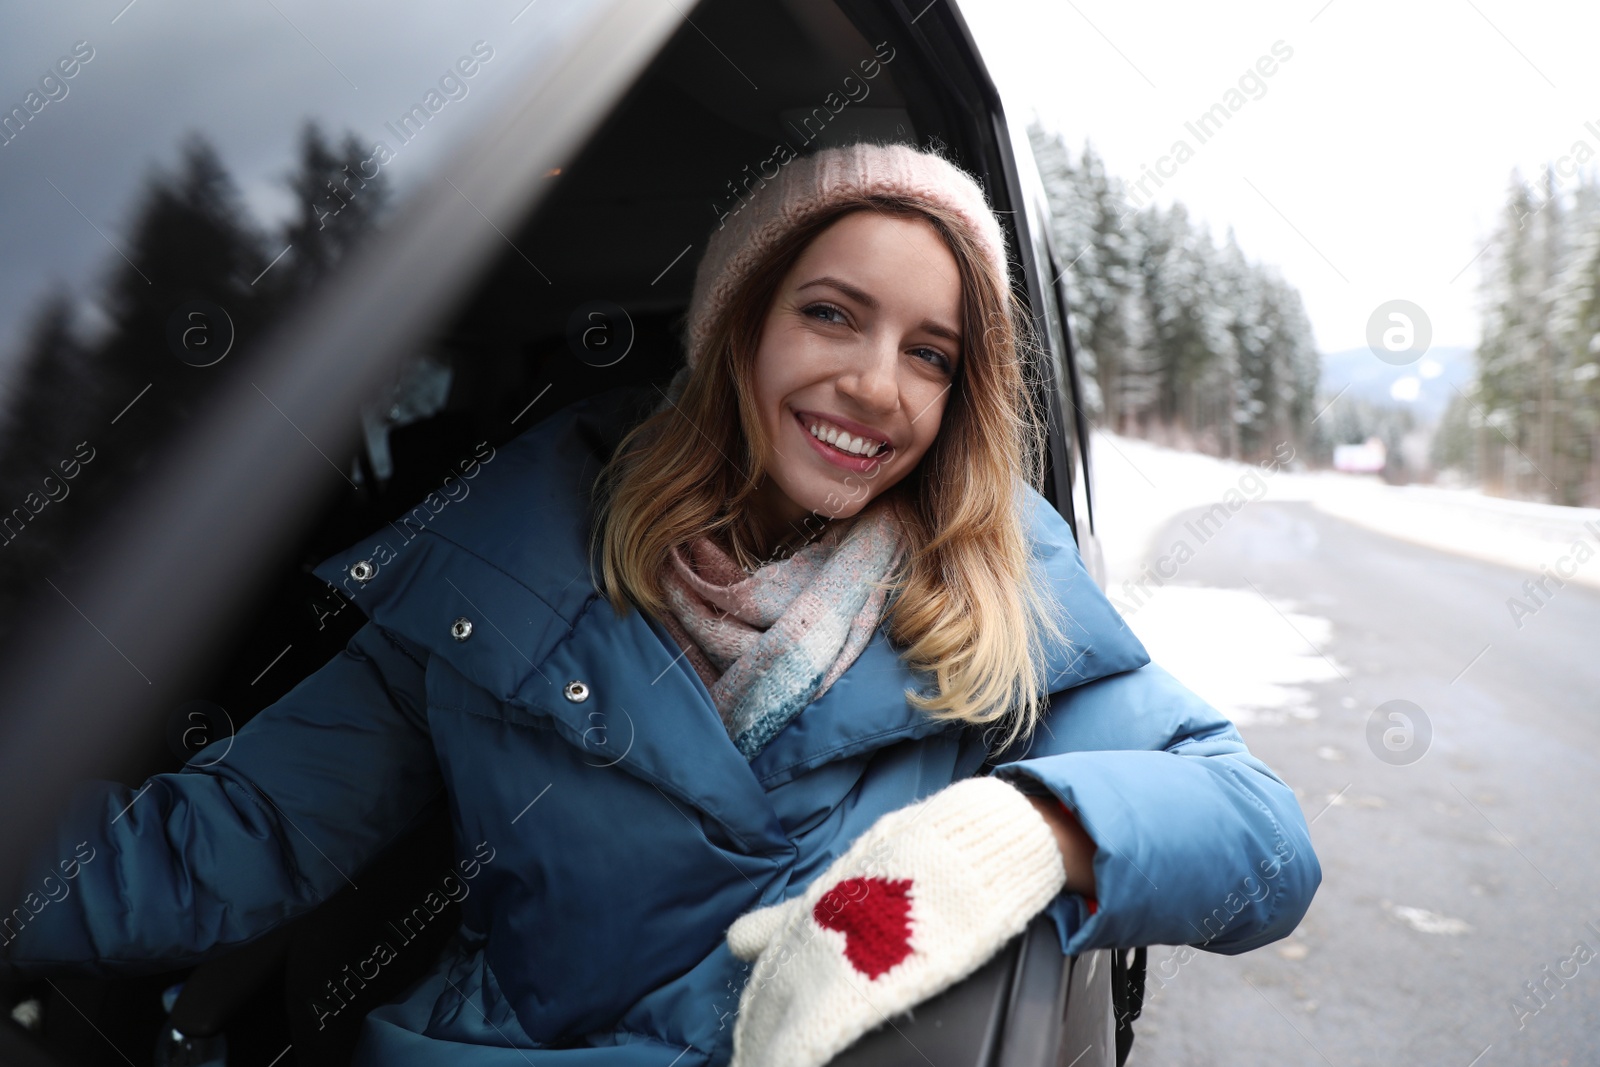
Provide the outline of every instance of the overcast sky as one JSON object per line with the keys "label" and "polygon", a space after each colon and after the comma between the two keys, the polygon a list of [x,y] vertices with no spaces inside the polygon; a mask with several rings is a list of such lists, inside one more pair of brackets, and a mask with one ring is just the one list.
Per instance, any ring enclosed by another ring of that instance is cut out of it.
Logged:
{"label": "overcast sky", "polygon": [[[1478,336],[1479,255],[1500,218],[1514,167],[1533,180],[1583,142],[1585,152],[1600,153],[1600,67],[1593,50],[1600,37],[1600,4],[1463,0],[1242,0],[1200,4],[1167,0],[963,0],[961,6],[1011,106],[1064,134],[1075,156],[1089,137],[1115,174],[1135,179],[1183,138],[1195,152],[1155,193],[1162,204],[1178,198],[1222,236],[1231,222],[1248,257],[1278,264],[1304,296],[1320,349],[1334,351],[1365,345],[1366,322],[1379,303],[1402,298],[1419,304],[1432,319],[1435,345],[1473,345]],[[1225,95],[1280,40],[1293,53],[1203,145],[1186,127]]]}

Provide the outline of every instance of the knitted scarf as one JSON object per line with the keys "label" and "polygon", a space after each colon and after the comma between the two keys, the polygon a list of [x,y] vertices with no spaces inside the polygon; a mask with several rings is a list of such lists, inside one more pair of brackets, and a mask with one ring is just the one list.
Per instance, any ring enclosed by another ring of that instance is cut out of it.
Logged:
{"label": "knitted scarf", "polygon": [[883,499],[842,532],[837,525],[789,557],[764,564],[749,574],[709,538],[703,537],[672,550],[665,583],[670,612],[663,621],[707,687],[735,745],[749,761],[806,706],[823,695],[868,644],[881,619],[888,592],[867,584],[890,574],[904,552],[893,508]]}

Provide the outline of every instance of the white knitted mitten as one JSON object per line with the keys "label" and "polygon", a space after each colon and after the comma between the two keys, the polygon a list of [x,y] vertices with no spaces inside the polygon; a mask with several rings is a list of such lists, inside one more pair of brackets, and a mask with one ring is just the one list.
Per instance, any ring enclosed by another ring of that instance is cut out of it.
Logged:
{"label": "white knitted mitten", "polygon": [[993,956],[1063,889],[1065,874],[1059,846],[1047,822],[1014,786],[992,776],[961,780],[914,804],[882,816],[797,898],[743,915],[728,930],[729,947],[738,958],[757,961],[742,994],[734,1030],[732,1067],[820,1067],[868,1031],[965,978]]}

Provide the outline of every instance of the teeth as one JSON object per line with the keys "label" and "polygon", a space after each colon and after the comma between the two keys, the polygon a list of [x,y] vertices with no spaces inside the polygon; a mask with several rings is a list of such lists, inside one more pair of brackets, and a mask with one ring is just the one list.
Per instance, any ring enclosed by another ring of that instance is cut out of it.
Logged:
{"label": "teeth", "polygon": [[884,447],[881,443],[868,441],[863,438],[845,433],[832,425],[820,423],[809,427],[812,435],[844,451],[867,457],[878,454]]}

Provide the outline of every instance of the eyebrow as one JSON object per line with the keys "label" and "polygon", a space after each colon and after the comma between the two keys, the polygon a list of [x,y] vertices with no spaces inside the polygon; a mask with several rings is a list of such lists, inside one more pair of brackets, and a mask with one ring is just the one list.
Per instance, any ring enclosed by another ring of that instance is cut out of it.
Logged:
{"label": "eyebrow", "polygon": [[[820,285],[831,286],[870,310],[877,310],[880,305],[878,300],[858,287],[832,276],[821,276],[797,287],[797,291]],[[956,345],[961,345],[961,338],[958,332],[934,320],[924,319],[919,325],[920,329],[946,339]]]}

